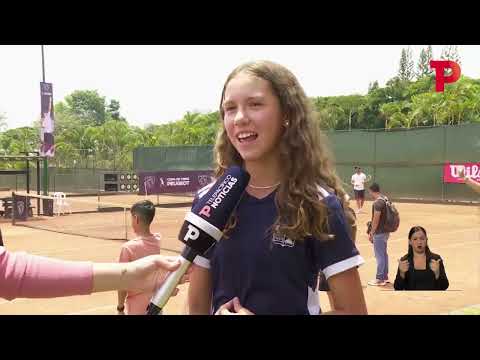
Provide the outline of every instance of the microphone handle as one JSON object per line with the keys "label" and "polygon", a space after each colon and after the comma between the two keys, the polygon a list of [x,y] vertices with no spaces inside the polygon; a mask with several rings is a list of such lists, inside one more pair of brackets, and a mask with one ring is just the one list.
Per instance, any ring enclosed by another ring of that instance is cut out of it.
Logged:
{"label": "microphone handle", "polygon": [[[192,263],[193,260],[191,250],[187,257],[192,259],[191,261],[183,256],[179,257],[181,263],[179,267],[174,272],[170,273],[158,291],[153,296],[147,309],[147,315],[159,315],[171,296],[173,292],[179,283],[184,274],[185,274]],[[182,255],[190,250],[187,246]]]}

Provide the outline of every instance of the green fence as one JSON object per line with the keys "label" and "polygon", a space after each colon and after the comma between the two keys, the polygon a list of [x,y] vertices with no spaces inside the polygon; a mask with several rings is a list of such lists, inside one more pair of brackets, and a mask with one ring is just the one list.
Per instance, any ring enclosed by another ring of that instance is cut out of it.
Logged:
{"label": "green fence", "polygon": [[[49,192],[61,191],[69,193],[90,194],[96,193],[100,190],[104,190],[103,187],[104,182],[102,181],[104,173],[115,173],[132,172],[128,171],[97,169],[71,168],[61,168],[49,167]],[[8,188],[17,191],[25,191],[27,183],[25,175],[0,175],[0,188]],[[36,168],[30,167],[30,190],[35,193],[37,188]]]}
{"label": "green fence", "polygon": [[[403,198],[433,200],[467,201],[479,199],[464,184],[443,184],[443,165],[447,162],[480,162],[480,124],[467,124],[453,127],[449,126],[429,128],[417,128],[409,130],[369,131],[347,131],[327,132],[335,157],[337,172],[349,189],[354,165],[359,165],[379,183],[383,191],[394,198]],[[135,149],[133,156],[135,171],[212,170],[213,158],[212,146],[170,146],[168,147],[144,147]],[[101,177],[106,172],[119,172],[100,169],[63,169],[51,167],[49,171],[49,192],[58,191],[84,193],[101,189]],[[0,187],[21,190],[26,189],[26,177],[22,175],[1,175],[0,180]],[[32,190],[36,189],[36,169],[31,166],[30,186]]]}
{"label": "green fence", "polygon": [[480,125],[474,124],[451,127],[447,126],[430,128],[417,128],[409,130],[383,131],[368,131],[334,132],[328,133],[336,159],[337,171],[343,181],[349,184],[354,165],[359,165],[377,181],[383,190],[392,197],[434,200],[466,201],[474,199],[475,195],[464,184],[443,184],[443,167],[446,162],[475,162],[480,161]]}
{"label": "green fence", "polygon": [[212,168],[213,159],[212,146],[207,145],[203,146],[177,146],[155,147],[142,147],[134,149],[133,158],[133,162],[135,171],[157,171],[202,170],[208,170]]}
{"label": "green fence", "polygon": [[[476,200],[475,195],[464,184],[443,184],[443,165],[447,162],[473,162],[480,161],[480,124],[466,124],[458,126],[448,126],[380,131],[369,131],[365,130],[327,132],[335,157],[337,172],[345,184],[346,188],[350,188],[350,179],[355,165],[361,166],[365,172],[372,175],[374,181],[379,183],[383,191],[393,198],[462,201]],[[163,147],[137,148],[134,152],[134,171],[185,170],[206,170],[212,168],[213,158],[212,146],[171,146]]]}

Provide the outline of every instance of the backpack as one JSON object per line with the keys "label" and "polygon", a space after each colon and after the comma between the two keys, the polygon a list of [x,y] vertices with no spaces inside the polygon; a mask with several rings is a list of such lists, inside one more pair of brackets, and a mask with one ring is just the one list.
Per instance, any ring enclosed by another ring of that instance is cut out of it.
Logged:
{"label": "backpack", "polygon": [[384,196],[380,196],[379,199],[381,199],[386,202],[384,203],[386,204],[385,211],[385,219],[384,230],[389,233],[397,231],[398,228],[400,223],[400,218],[399,213],[395,206],[388,198]]}

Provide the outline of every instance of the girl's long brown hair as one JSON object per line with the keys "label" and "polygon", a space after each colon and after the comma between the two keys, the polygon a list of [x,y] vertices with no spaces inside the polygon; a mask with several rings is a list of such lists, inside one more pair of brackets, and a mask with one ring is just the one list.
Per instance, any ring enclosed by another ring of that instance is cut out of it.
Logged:
{"label": "girl's long brown hair", "polygon": [[[299,240],[312,235],[319,239],[324,239],[328,230],[327,215],[327,208],[319,199],[318,185],[326,186],[334,190],[343,203],[345,197],[345,193],[337,176],[332,166],[332,155],[329,150],[327,139],[320,130],[320,121],[304,91],[295,76],[286,68],[278,64],[268,61],[258,61],[239,65],[228,77],[223,88],[220,105],[220,111],[222,126],[217,135],[215,147],[215,173],[217,177],[221,176],[228,167],[234,165],[244,166],[243,160],[228,138],[223,124],[224,114],[222,106],[227,85],[237,74],[244,73],[268,81],[274,93],[280,101],[281,110],[289,124],[284,131],[279,147],[284,176],[275,197],[275,201],[279,216],[273,226],[274,231],[291,239]],[[235,226],[236,218],[226,227],[229,231]]]}

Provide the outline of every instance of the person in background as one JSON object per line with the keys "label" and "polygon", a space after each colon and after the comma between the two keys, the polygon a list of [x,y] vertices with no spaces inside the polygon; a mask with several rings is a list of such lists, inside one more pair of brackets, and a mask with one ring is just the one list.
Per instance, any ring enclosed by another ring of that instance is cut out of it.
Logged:
{"label": "person in background", "polygon": [[386,218],[386,203],[384,199],[384,195],[381,194],[380,187],[377,183],[373,183],[369,188],[370,194],[373,198],[371,227],[368,234],[369,240],[373,245],[377,266],[376,279],[368,282],[368,285],[375,286],[385,286],[388,282],[388,262],[387,243],[390,233],[386,232],[384,229]]}
{"label": "person in background", "polygon": [[356,200],[357,204],[357,214],[362,212],[365,196],[365,183],[368,183],[371,179],[371,177],[362,172],[361,167],[355,166],[355,172],[351,178],[351,183],[353,186],[354,192],[354,196]]}
{"label": "person in background", "polygon": [[[131,209],[131,222],[136,238],[125,243],[122,246],[119,258],[119,262],[131,262],[149,255],[160,254],[160,244],[161,238],[160,234],[152,234],[150,227],[155,215],[155,208],[153,203],[147,199],[134,204]],[[117,310],[119,314],[124,314],[125,309],[128,315],[142,315],[146,314],[146,309],[154,292],[142,292],[128,291],[120,290],[118,294]]]}

